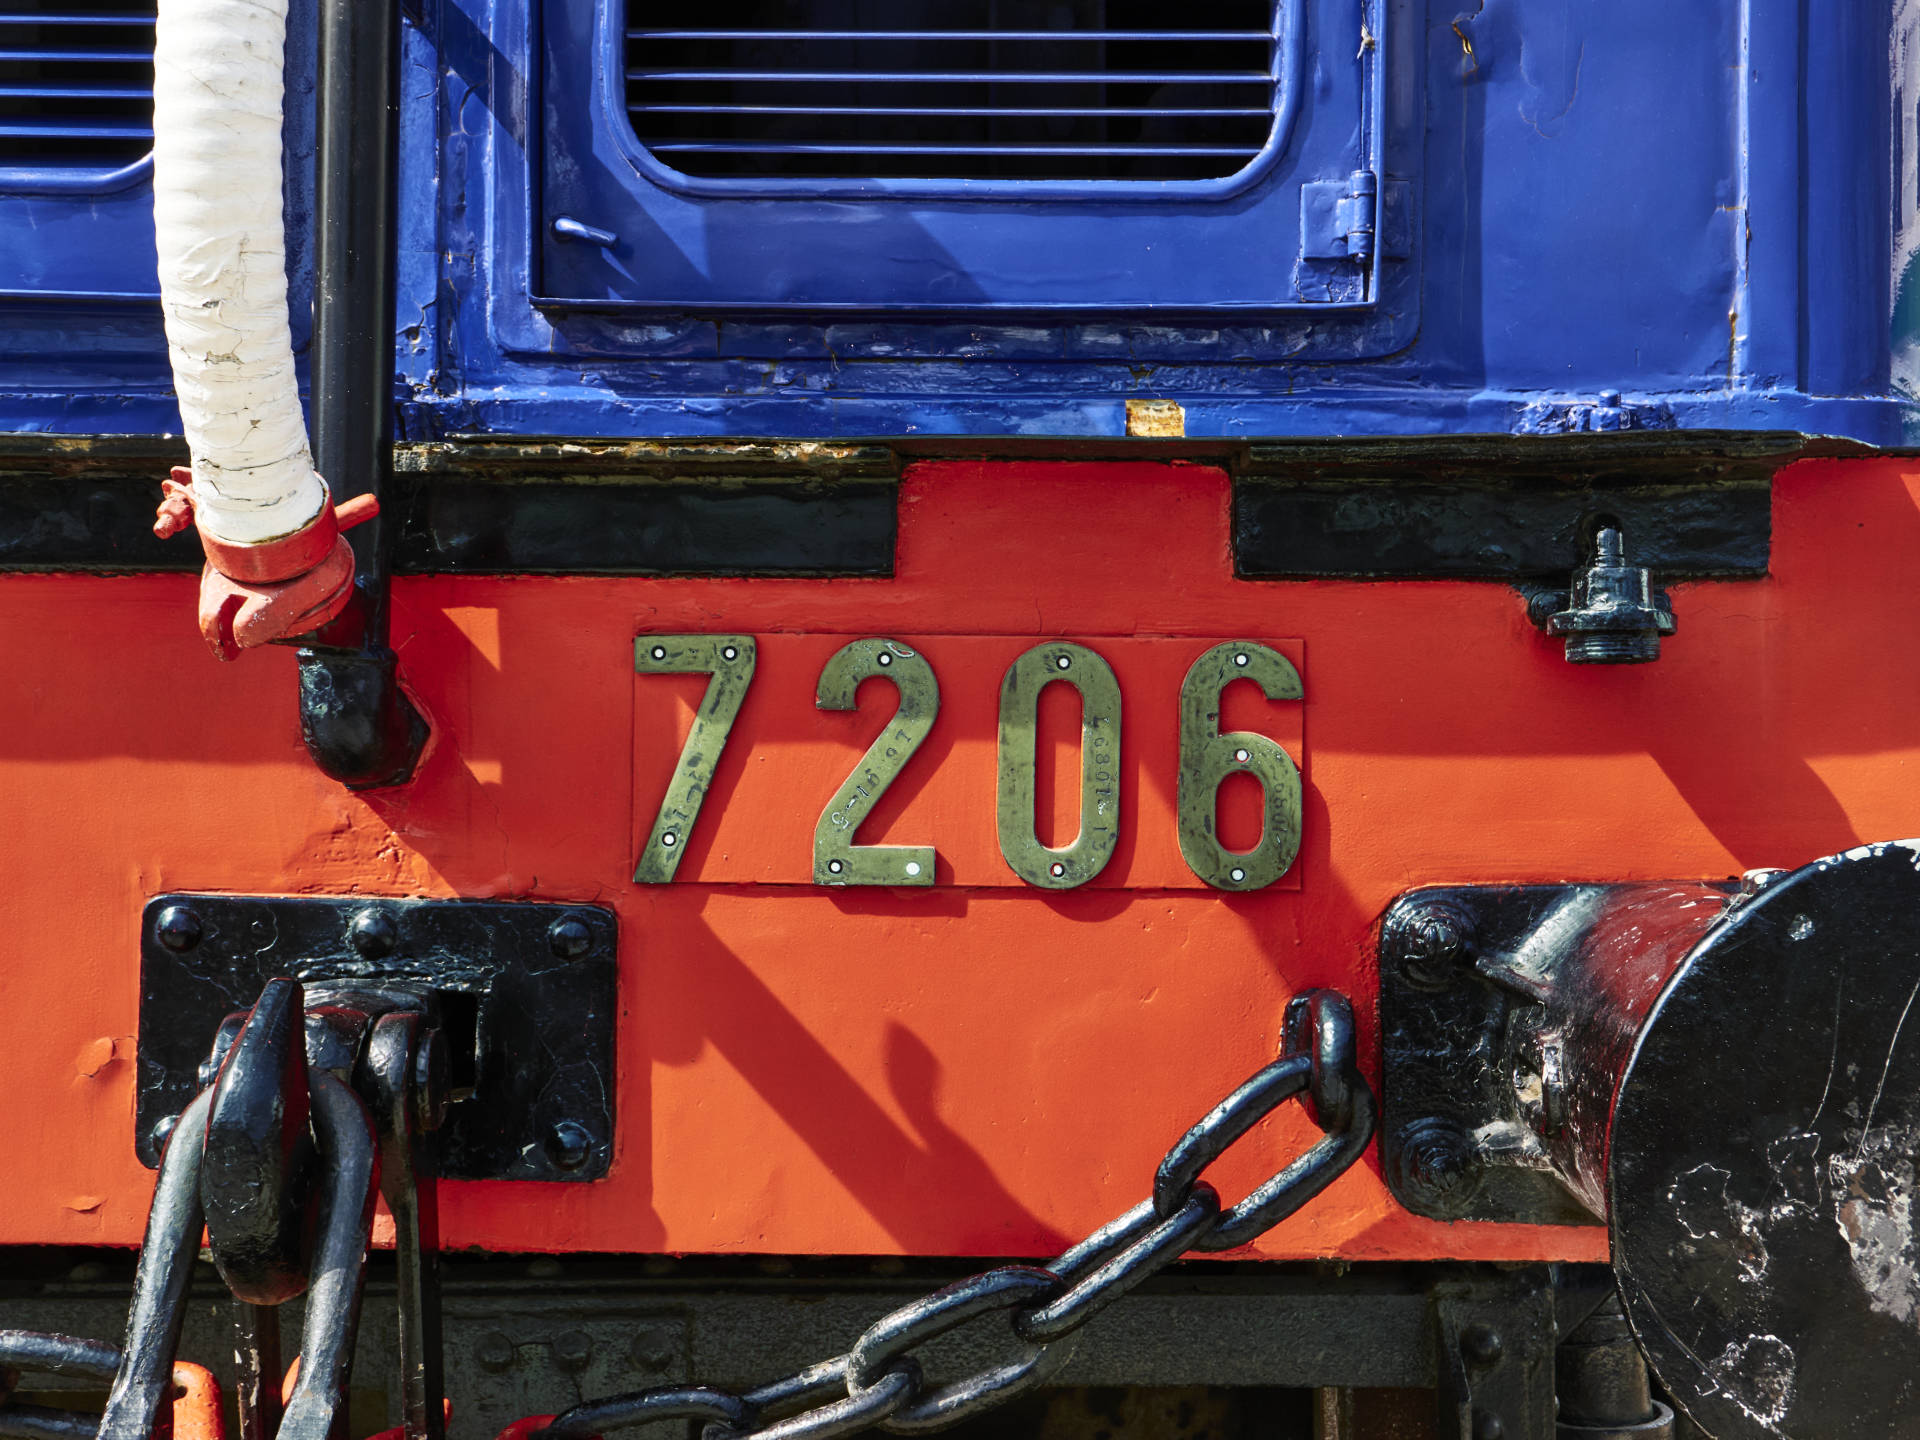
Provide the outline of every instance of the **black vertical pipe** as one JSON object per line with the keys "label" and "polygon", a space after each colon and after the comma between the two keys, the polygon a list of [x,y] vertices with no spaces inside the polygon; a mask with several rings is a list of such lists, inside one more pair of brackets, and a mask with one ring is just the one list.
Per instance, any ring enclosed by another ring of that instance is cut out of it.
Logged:
{"label": "black vertical pipe", "polygon": [[[394,424],[394,304],[396,263],[400,11],[398,0],[321,0],[318,34],[316,288],[311,404],[316,465],[338,503],[358,494],[383,495],[389,491]],[[356,554],[356,597],[346,612],[299,651],[302,737],[322,771],[355,790],[402,783],[410,777],[426,737],[426,725],[400,689],[389,640],[390,528],[379,517],[349,532]]]}

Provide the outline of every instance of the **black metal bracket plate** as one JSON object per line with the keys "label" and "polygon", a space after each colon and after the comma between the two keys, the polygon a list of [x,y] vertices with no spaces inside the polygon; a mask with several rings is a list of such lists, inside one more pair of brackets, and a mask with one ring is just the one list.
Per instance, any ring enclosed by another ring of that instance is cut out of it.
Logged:
{"label": "black metal bracket plate", "polygon": [[[1514,1077],[1532,1069],[1520,1049],[1518,1017],[1534,1004],[1524,992],[1524,975],[1503,971],[1499,957],[1513,955],[1546,917],[1576,891],[1614,887],[1544,885],[1431,888],[1406,894],[1382,917],[1377,948],[1381,978],[1382,1088],[1381,1151],[1389,1186],[1402,1206],[1433,1219],[1577,1225],[1602,1223],[1571,1196],[1546,1163]],[[1457,929],[1472,936],[1472,954],[1435,955],[1427,926],[1435,916],[1458,920]]]}
{"label": "black metal bracket plate", "polygon": [[198,1071],[226,1014],[250,1007],[268,980],[290,974],[312,990],[330,985],[418,985],[432,996],[452,1054],[455,1098],[439,1136],[441,1174],[456,1179],[583,1181],[605,1176],[612,1152],[617,923],[609,909],[585,905],[453,900],[169,894],[150,899],[142,915],[141,983],[136,1092],[136,1145],[143,1164],[156,1165],[155,1125],[182,1110],[199,1090]]}

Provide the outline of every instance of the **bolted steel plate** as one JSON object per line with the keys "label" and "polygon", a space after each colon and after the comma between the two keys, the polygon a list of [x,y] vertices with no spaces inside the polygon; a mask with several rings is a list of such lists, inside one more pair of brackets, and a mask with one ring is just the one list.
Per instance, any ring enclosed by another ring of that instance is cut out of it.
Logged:
{"label": "bolted steel plate", "polygon": [[1916,1159],[1920,1151],[1920,841],[1861,847],[1775,879],[1699,941],[1653,1010],[1619,1090],[1612,1133],[1609,1200],[1615,1268],[1635,1331],[1666,1388],[1704,1430],[1722,1440],[1767,1436],[1846,1437],[1851,1440],[1914,1435],[1920,1412],[1920,1235],[1916,1235]]}
{"label": "bolted steel plate", "polygon": [[440,1173],[450,1178],[579,1181],[604,1177],[612,1154],[617,925],[612,911],[587,905],[451,900],[168,894],[151,899],[143,909],[135,1145],[144,1164],[157,1164],[156,1127],[182,1110],[200,1089],[199,1071],[225,1015],[250,1008],[269,979],[288,974],[306,985],[308,1006],[324,1002],[329,987],[405,987],[421,990],[448,1043],[453,1099],[439,1136]]}

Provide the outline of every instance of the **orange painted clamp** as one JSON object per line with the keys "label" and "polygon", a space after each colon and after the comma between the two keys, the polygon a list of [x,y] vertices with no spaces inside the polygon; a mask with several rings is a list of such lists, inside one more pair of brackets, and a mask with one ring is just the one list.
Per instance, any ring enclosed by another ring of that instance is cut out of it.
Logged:
{"label": "orange painted clamp", "polygon": [[[339,533],[377,513],[379,503],[371,496],[353,497],[336,509],[328,494],[318,515],[297,532],[258,544],[239,544],[221,540],[201,529],[199,538],[210,566],[232,580],[258,585],[285,582],[311,571],[329,558]],[[192,523],[195,500],[189,467],[174,467],[162,485],[164,498],[157,510],[154,533],[162,539],[179,533]]]}
{"label": "orange painted clamp", "polygon": [[[365,495],[351,498],[335,509],[330,496],[314,521],[295,534],[260,545],[234,545],[199,532],[208,563],[203,570],[199,601],[199,626],[205,641],[218,659],[235,660],[243,650],[314,630],[338,616],[352,597],[355,555],[341,533],[378,514],[378,500]],[[163,539],[177,534],[193,523],[194,503],[190,469],[176,466],[162,488],[165,496],[157,511],[154,532]]]}

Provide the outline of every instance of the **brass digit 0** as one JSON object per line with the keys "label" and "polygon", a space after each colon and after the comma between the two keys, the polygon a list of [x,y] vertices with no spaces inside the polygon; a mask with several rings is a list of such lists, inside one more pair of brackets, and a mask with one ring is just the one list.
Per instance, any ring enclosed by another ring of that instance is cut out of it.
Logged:
{"label": "brass digit 0", "polygon": [[635,642],[635,671],[648,674],[705,673],[711,677],[633,877],[636,883],[668,883],[672,881],[756,667],[757,649],[750,635],[640,635]]}
{"label": "brass digit 0", "polygon": [[937,855],[932,846],[854,845],[853,835],[929,733],[939,708],[939,687],[929,663],[912,649],[887,638],[856,640],[837,651],[824,666],[817,686],[816,707],[828,710],[852,710],[861,681],[878,676],[893,681],[899,693],[898,711],[824,809],[815,827],[813,881],[826,885],[932,886]]}
{"label": "brass digit 0", "polygon": [[[1122,694],[1109,664],[1094,651],[1072,643],[1054,642],[1032,648],[1012,662],[1002,682],[999,721],[997,818],[1000,849],[1008,866],[1025,881],[1041,888],[1072,889],[1097,876],[1110,861],[1117,842],[1120,810],[1119,762]],[[1072,844],[1058,849],[1042,846],[1035,832],[1035,772],[1037,707],[1041,691],[1054,681],[1070,684],[1082,699],[1080,830]]]}
{"label": "brass digit 0", "polygon": [[[1293,664],[1273,649],[1252,642],[1232,641],[1210,648],[1193,664],[1181,688],[1180,759],[1177,786],[1178,833],[1183,856],[1196,876],[1213,887],[1238,892],[1264,888],[1285,874],[1296,856],[1300,840],[1301,784],[1298,769],[1286,751],[1271,738],[1251,732],[1219,733],[1220,697],[1227,685],[1240,678],[1255,681],[1269,700],[1300,700],[1304,693]],[[1227,775],[1239,772],[1251,773],[1260,781],[1264,794],[1263,836],[1253,850],[1243,853],[1228,850],[1216,839],[1216,791]]]}

